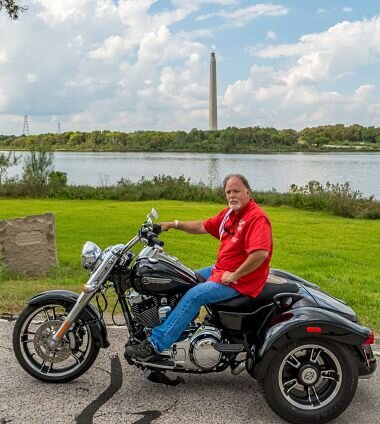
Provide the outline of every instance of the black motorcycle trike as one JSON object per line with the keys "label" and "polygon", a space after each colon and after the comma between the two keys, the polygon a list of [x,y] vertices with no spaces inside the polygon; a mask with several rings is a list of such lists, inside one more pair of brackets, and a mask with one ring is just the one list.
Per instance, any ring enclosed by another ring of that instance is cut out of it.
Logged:
{"label": "black motorcycle trike", "polygon": [[[230,369],[235,376],[245,371],[259,382],[267,402],[278,415],[292,423],[326,423],[341,414],[350,403],[355,393],[359,378],[370,378],[375,371],[376,363],[371,347],[374,341],[374,333],[361,325],[354,311],[342,301],[325,293],[317,286],[289,272],[272,269],[262,292],[257,298],[241,296],[215,304],[206,305],[203,312],[191,323],[177,342],[158,356],[144,363],[126,356],[128,364],[141,368],[150,381],[167,383],[171,381],[167,372],[205,374]],[[186,291],[197,284],[202,284],[202,277],[165,252],[162,241],[158,238],[160,227],[152,222],[158,216],[154,208],[134,238],[127,243],[108,247],[103,252],[95,243],[87,242],[82,249],[82,264],[91,274],[80,295],[67,290],[55,290],[41,293],[32,298],[16,322],[13,335],[13,345],[17,360],[30,375],[45,382],[60,383],[75,379],[89,369],[94,362],[100,349],[109,346],[103,312],[99,298],[106,300],[106,292],[110,287],[115,290],[122,309],[129,335],[128,343],[141,343],[155,326],[164,321]],[[141,242],[145,245],[136,257],[132,251],[132,247]],[[95,300],[98,307],[89,301]]]}

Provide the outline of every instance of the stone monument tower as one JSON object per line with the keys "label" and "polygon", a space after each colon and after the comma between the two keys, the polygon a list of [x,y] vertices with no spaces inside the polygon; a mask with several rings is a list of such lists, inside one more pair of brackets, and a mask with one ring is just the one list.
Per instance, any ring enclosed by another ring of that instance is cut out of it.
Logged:
{"label": "stone monument tower", "polygon": [[209,96],[209,130],[218,130],[217,119],[217,95],[216,72],[216,62],[215,53],[212,51],[210,61],[210,73]]}

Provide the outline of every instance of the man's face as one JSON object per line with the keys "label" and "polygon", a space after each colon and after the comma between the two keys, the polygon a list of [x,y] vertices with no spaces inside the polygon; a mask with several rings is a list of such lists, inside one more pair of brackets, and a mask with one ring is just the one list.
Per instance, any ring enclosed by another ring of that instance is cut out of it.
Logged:
{"label": "man's face", "polygon": [[250,192],[245,186],[241,180],[237,177],[231,177],[227,182],[225,189],[226,198],[228,203],[229,207],[235,211],[237,211],[245,206],[250,200]]}

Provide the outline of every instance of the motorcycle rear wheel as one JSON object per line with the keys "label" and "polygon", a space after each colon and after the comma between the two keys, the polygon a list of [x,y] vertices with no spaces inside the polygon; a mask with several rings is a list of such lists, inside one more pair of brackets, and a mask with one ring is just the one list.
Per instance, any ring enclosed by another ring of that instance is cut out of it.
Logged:
{"label": "motorcycle rear wheel", "polygon": [[321,424],[326,423],[340,415],[349,405],[355,394],[358,381],[358,372],[354,357],[347,346],[328,340],[307,339],[300,341],[294,341],[281,348],[275,355],[265,378],[261,383],[265,398],[270,407],[281,417],[292,423],[299,424]]}
{"label": "motorcycle rear wheel", "polygon": [[32,376],[42,381],[52,383],[61,383],[70,381],[77,378],[89,369],[96,359],[100,349],[95,343],[90,326],[79,318],[74,328],[70,329],[59,345],[53,349],[48,345],[48,339],[59,327],[73,305],[60,300],[59,302],[51,301],[35,305],[29,305],[20,315],[16,321],[13,333],[13,347],[16,358],[24,370]]}

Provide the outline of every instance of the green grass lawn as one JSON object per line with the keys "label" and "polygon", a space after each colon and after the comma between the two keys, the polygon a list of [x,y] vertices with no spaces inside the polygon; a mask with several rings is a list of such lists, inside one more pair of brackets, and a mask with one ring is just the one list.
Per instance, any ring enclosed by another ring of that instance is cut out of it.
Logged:
{"label": "green grass lawn", "polygon": [[[359,315],[363,323],[375,329],[380,330],[380,242],[380,225],[378,221],[346,219],[319,212],[309,212],[283,207],[264,207],[272,220],[275,246],[272,267],[287,270],[321,286],[325,290],[349,303]],[[8,274],[3,270],[0,275],[0,312],[17,312],[21,310],[27,298],[40,291],[56,288],[63,288],[80,291],[88,275],[80,268],[80,254],[83,243],[88,240],[95,241],[102,249],[112,244],[123,243],[132,238],[152,207],[158,210],[162,221],[177,219],[186,220],[207,218],[220,210],[222,206],[217,204],[170,201],[123,202],[117,201],[20,200],[0,199],[0,220],[53,211],[56,217],[57,241],[59,265],[50,277],[33,279]],[[173,254],[190,267],[199,268],[213,263],[219,242],[207,235],[196,236],[176,231],[171,231],[162,235],[168,253]]]}

